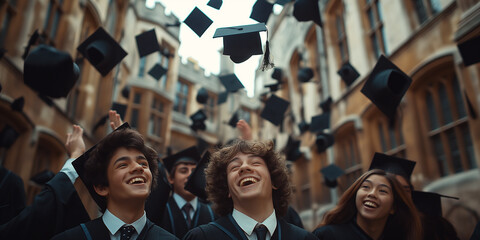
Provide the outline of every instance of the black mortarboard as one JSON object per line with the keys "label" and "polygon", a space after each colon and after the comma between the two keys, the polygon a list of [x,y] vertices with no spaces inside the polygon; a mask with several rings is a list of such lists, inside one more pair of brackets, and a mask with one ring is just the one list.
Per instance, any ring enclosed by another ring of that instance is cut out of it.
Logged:
{"label": "black mortarboard", "polygon": [[201,104],[206,104],[208,100],[209,97],[208,92],[206,88],[203,87],[199,89],[196,96],[196,101]]}
{"label": "black mortarboard", "polygon": [[36,184],[43,185],[53,178],[55,174],[51,171],[47,169],[43,171],[42,171],[30,178],[30,180],[36,183]]}
{"label": "black mortarboard", "polygon": [[416,162],[409,160],[405,159],[376,152],[374,156],[370,165],[369,170],[374,169],[381,169],[387,172],[403,176],[409,183],[413,170],[415,166]]}
{"label": "black mortarboard", "polygon": [[289,106],[290,102],[281,98],[277,97],[277,96],[272,94],[272,96],[266,101],[265,106],[260,115],[263,118],[269,121],[273,124],[277,126],[281,124],[284,118],[285,111],[286,111]]}
{"label": "black mortarboard", "polygon": [[[91,152],[97,147],[97,143],[95,145],[82,154],[82,155],[73,161],[72,164],[74,167],[80,178],[84,184],[87,188],[91,196],[100,208],[100,209],[105,210],[106,208],[106,199],[103,197],[97,194],[91,181],[86,177],[85,166],[86,161],[89,159]],[[116,131],[121,129],[130,128],[129,124],[128,125],[127,121],[113,131]]]}
{"label": "black mortarboard", "polygon": [[299,140],[295,140],[293,137],[289,136],[286,147],[285,147],[284,151],[286,156],[286,160],[293,161],[295,161],[299,159],[303,154],[300,150],[301,141]]}
{"label": "black mortarboard", "polygon": [[200,37],[202,36],[204,32],[208,29],[213,22],[212,20],[199,9],[196,6],[189,15],[184,21],[184,23],[188,26]]}
{"label": "black mortarboard", "polygon": [[275,79],[280,82],[282,81],[283,75],[283,70],[280,68],[274,68],[274,70],[272,74],[271,73],[271,78]]}
{"label": "black mortarboard", "polygon": [[205,190],[206,188],[206,180],[205,173],[204,171],[210,160],[210,152],[206,151],[189,177],[187,183],[186,183],[184,188],[191,193],[200,198],[204,200],[207,200],[207,195]]}
{"label": "black mortarboard", "polygon": [[132,88],[128,85],[125,85],[121,92],[121,94],[124,98],[128,99],[130,94],[130,89]]}
{"label": "black mortarboard", "polygon": [[126,114],[127,106],[126,104],[122,104],[120,103],[114,102],[111,109],[116,111],[121,117],[121,119],[125,119]]}
{"label": "black mortarboard", "polygon": [[297,76],[298,80],[303,83],[310,81],[313,78],[314,74],[313,70],[311,68],[307,67],[303,68],[302,68],[298,71]]}
{"label": "black mortarboard", "polygon": [[79,73],[79,68],[73,61],[69,53],[59,51],[53,47],[45,45],[39,45],[28,55],[24,63],[24,81],[26,85],[39,92],[40,94],[54,98],[66,97],[78,79]]}
{"label": "black mortarboard", "polygon": [[11,147],[11,146],[19,136],[19,133],[13,128],[10,125],[6,124],[0,133],[0,148],[2,148],[2,147],[7,149]]}
{"label": "black mortarboard", "polygon": [[157,161],[158,165],[157,185],[153,188],[145,204],[145,211],[148,219],[158,225],[161,222],[164,215],[164,211],[166,207],[170,194],[172,187],[168,180],[165,168],[161,161]]}
{"label": "black mortarboard", "polygon": [[315,133],[323,131],[325,129],[331,128],[330,127],[330,113],[328,112],[327,112],[311,117],[310,129],[309,127],[310,132]]}
{"label": "black mortarboard", "polygon": [[223,1],[221,0],[211,0],[206,4],[209,6],[218,10],[220,9],[223,3]]}
{"label": "black mortarboard", "polygon": [[317,148],[317,152],[320,153],[324,152],[325,150],[334,144],[334,137],[332,134],[326,133],[321,132],[316,135],[315,144]]}
{"label": "black mortarboard", "polygon": [[282,5],[282,6],[290,2],[296,1],[294,0],[278,0],[274,3],[277,4]]}
{"label": "black mortarboard", "polygon": [[477,35],[477,36],[470,39],[457,45],[458,49],[463,60],[465,66],[469,66],[476,63],[480,62],[480,35]]}
{"label": "black mortarboard", "polygon": [[106,76],[127,54],[123,48],[101,27],[100,27],[82,43],[77,47],[77,50],[82,53],[83,56],[100,72],[102,76]]}
{"label": "black mortarboard", "polygon": [[206,150],[210,148],[210,143],[206,141],[202,138],[201,137],[197,137],[197,142],[196,146],[198,150],[199,154],[203,154],[205,151]]}
{"label": "black mortarboard", "polygon": [[236,128],[237,123],[239,120],[238,114],[236,111],[231,117],[229,121],[228,120],[228,125],[229,125],[234,128]]}
{"label": "black mortarboard", "polygon": [[408,89],[412,81],[411,78],[385,57],[381,55],[370,75],[368,79],[361,90],[361,92],[375,104],[390,120],[394,120],[396,109],[404,95]]}
{"label": "black mortarboard", "polygon": [[265,0],[257,0],[253,6],[250,18],[255,20],[259,22],[266,23],[268,20],[271,13],[273,9],[273,4]]}
{"label": "black mortarboard", "polygon": [[22,111],[25,104],[25,100],[23,96],[22,96],[18,98],[13,101],[10,106],[13,111],[23,112]]}
{"label": "black mortarboard", "polygon": [[332,99],[330,95],[327,99],[320,103],[320,106],[323,112],[323,113],[330,112],[332,103]]}
{"label": "black mortarboard", "polygon": [[0,48],[0,59],[2,59],[4,55],[7,51],[5,48],[1,47]]}
{"label": "black mortarboard", "polygon": [[303,120],[303,121],[298,124],[298,128],[299,128],[301,134],[302,134],[307,131],[309,130],[309,124]]}
{"label": "black mortarboard", "polygon": [[437,193],[431,192],[413,191],[412,194],[412,198],[415,205],[418,211],[422,212],[424,214],[431,216],[442,216],[442,209],[441,198],[444,197],[448,198],[457,199],[457,200],[460,198],[443,195]]}
{"label": "black mortarboard", "polygon": [[274,83],[269,84],[264,86],[269,88],[271,92],[274,92],[278,90],[280,86],[280,82],[277,81]]}
{"label": "black mortarboard", "polygon": [[228,92],[235,92],[240,89],[245,87],[243,85],[235,74],[229,74],[227,75],[219,76],[220,80],[225,87]]}
{"label": "black mortarboard", "polygon": [[212,38],[223,37],[223,55],[229,55],[231,60],[236,63],[240,63],[245,61],[253,55],[259,55],[263,54],[262,45],[260,36],[259,32],[263,31],[267,31],[266,27],[264,23],[260,23],[256,24],[228,27],[220,28],[216,29],[215,34]]}
{"label": "black mortarboard", "polygon": [[152,53],[156,52],[160,50],[160,48],[155,31],[155,29],[151,29],[151,30],[144,32],[140,34],[135,37],[136,39],[137,48],[139,53],[139,57],[141,58]]}
{"label": "black mortarboard", "polygon": [[320,15],[319,5],[318,4],[318,0],[298,0],[294,3],[294,7],[293,14],[296,19],[301,22],[309,21],[313,20],[316,24],[322,27],[322,23]]}
{"label": "black mortarboard", "polygon": [[197,164],[200,159],[200,155],[199,154],[196,146],[192,146],[174,154],[167,157],[163,159],[163,162],[167,171],[170,173],[175,165],[181,162],[191,162]]}
{"label": "black mortarboard", "polygon": [[337,186],[337,178],[343,175],[344,173],[344,171],[336,165],[335,164],[331,164],[326,167],[325,167],[320,170],[323,175],[324,175],[325,183],[329,188],[333,188]]}
{"label": "black mortarboard", "polygon": [[477,118],[477,114],[475,108],[470,100],[470,99],[467,94],[466,91],[464,93],[466,102],[467,104],[467,108],[470,115],[473,119],[476,119]]}
{"label": "black mortarboard", "polygon": [[190,127],[191,129],[195,131],[200,130],[205,130],[206,128],[206,126],[204,122],[207,118],[206,114],[201,109],[199,110],[190,116],[191,121],[192,119],[192,124]]}
{"label": "black mortarboard", "polygon": [[347,86],[350,86],[360,75],[354,67],[348,62],[347,62],[341,66],[341,67],[337,72],[338,75],[340,76]]}
{"label": "black mortarboard", "polygon": [[157,63],[149,70],[148,74],[154,78],[154,79],[159,80],[167,71],[167,69],[166,69],[158,63]]}
{"label": "black mortarboard", "polygon": [[227,101],[228,95],[228,91],[224,91],[226,92],[222,92],[218,94],[217,104],[219,105],[225,103]]}

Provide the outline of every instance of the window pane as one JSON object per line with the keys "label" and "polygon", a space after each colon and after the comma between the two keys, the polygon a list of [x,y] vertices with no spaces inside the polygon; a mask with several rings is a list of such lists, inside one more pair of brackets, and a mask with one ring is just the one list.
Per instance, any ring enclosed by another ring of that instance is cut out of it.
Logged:
{"label": "window pane", "polygon": [[138,109],[132,109],[132,114],[130,123],[131,127],[135,129],[137,128],[138,118]]}
{"label": "window pane", "polygon": [[181,107],[180,109],[181,113],[186,114],[186,108],[187,104],[186,103],[186,99],[182,99],[181,102]]}
{"label": "window pane", "polygon": [[140,58],[139,66],[138,77],[144,77],[145,71],[146,57],[141,57],[143,58]]}
{"label": "window pane", "polygon": [[372,29],[376,28],[375,27],[375,21],[373,13],[371,7],[368,11],[367,9],[367,13],[369,20],[371,30]]}
{"label": "window pane", "polygon": [[477,168],[477,165],[475,159],[474,150],[471,138],[470,133],[469,127],[467,123],[466,123],[461,126],[461,130],[465,147],[466,149],[463,150],[465,151],[467,158],[467,160],[470,166],[468,167],[472,168],[470,169]]}
{"label": "window pane", "polygon": [[387,42],[386,41],[386,36],[385,32],[384,27],[382,27],[380,28],[381,34],[383,45],[383,51],[386,53],[384,54],[388,54]]}
{"label": "window pane", "polygon": [[447,124],[453,121],[453,118],[451,112],[449,101],[445,86],[444,84],[440,84],[439,91],[439,96],[441,105],[441,109],[444,122],[443,124]]}
{"label": "window pane", "polygon": [[155,119],[154,115],[151,115],[148,123],[148,132],[150,135],[154,135],[155,133]]}
{"label": "window pane", "polygon": [[188,85],[184,84],[183,87],[183,95],[186,96],[188,95],[189,87]]}
{"label": "window pane", "polygon": [[466,116],[466,112],[464,106],[462,96],[458,82],[455,76],[452,85],[453,83],[453,92],[454,90],[456,109],[457,107],[458,118],[461,118]]}
{"label": "window pane", "polygon": [[427,19],[428,18],[425,6],[424,5],[423,0],[413,0],[415,7],[416,13],[420,24],[424,23]]}
{"label": "window pane", "polygon": [[461,157],[459,148],[458,148],[456,136],[454,129],[451,129],[446,132],[448,140],[451,153],[451,156],[453,165],[453,169],[455,173],[462,172],[463,170],[462,164],[461,161]]}
{"label": "window pane", "polygon": [[384,132],[382,123],[379,123],[378,127],[379,129],[380,140],[381,142],[382,152],[386,152],[387,150],[386,141]]}
{"label": "window pane", "polygon": [[376,57],[378,58],[379,57],[381,53],[379,47],[376,35],[374,32],[371,36],[371,40],[373,49],[374,52]]}
{"label": "window pane", "polygon": [[433,130],[438,128],[439,126],[436,112],[432,94],[429,91],[426,96],[426,105],[428,112],[429,121],[430,125],[430,130]]}
{"label": "window pane", "polygon": [[430,3],[433,16],[434,15],[440,12],[441,10],[441,5],[439,0],[430,0]]}
{"label": "window pane", "polygon": [[135,93],[134,96],[134,103],[136,104],[140,104],[141,102],[141,94],[139,93]]}
{"label": "window pane", "polygon": [[163,135],[161,135],[162,123],[162,118],[158,117],[157,120],[156,125],[156,129],[155,134],[160,137]]}
{"label": "window pane", "polygon": [[379,0],[377,3],[377,14],[378,18],[377,20],[378,22],[382,22],[383,20],[383,15],[381,7],[381,3]]}
{"label": "window pane", "polygon": [[441,176],[446,176],[448,173],[448,168],[445,154],[443,150],[443,147],[440,135],[436,135],[432,137],[432,143],[434,147],[435,155],[435,156],[438,162],[438,166],[440,171]]}

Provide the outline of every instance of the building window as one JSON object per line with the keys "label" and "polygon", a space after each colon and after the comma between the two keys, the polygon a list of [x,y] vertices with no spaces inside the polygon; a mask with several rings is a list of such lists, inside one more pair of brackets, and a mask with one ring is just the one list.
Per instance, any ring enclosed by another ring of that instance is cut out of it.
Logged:
{"label": "building window", "polygon": [[129,124],[133,129],[137,129],[138,127],[139,120],[139,116],[142,100],[142,96],[140,92],[135,92],[134,95],[133,102],[131,106],[131,112]]}
{"label": "building window", "polygon": [[391,155],[402,158],[406,158],[406,153],[403,135],[401,131],[400,121],[396,121],[395,125],[392,127],[389,126],[388,119],[383,116],[379,118],[378,127],[378,133],[380,141],[382,152],[388,155]]}
{"label": "building window", "polygon": [[8,0],[6,4],[2,4],[0,7],[0,27],[1,25],[0,34],[0,47],[5,47],[6,36],[7,36],[11,20],[15,16],[17,11],[16,6],[16,1],[14,0]]}
{"label": "building window", "polygon": [[207,115],[207,119],[208,121],[213,123],[215,122],[216,110],[216,105],[217,99],[216,95],[215,95],[210,92],[209,91],[209,96],[204,108],[205,114]]}
{"label": "building window", "polygon": [[169,63],[170,61],[169,57],[160,52],[159,53],[159,58],[158,62],[163,68],[167,70],[167,73],[166,73],[161,77],[159,81],[160,83],[160,88],[162,89],[166,89],[167,80]]}
{"label": "building window", "polygon": [[477,168],[469,126],[465,109],[459,85],[453,70],[450,69],[433,75],[429,82],[428,86],[421,90],[422,96],[420,99],[428,110],[420,112],[420,116],[426,115],[427,135],[431,143],[434,158],[439,170],[440,176],[445,176],[465,171],[470,169]]}
{"label": "building window", "polygon": [[143,58],[140,58],[139,66],[138,77],[144,77],[145,73],[146,57],[141,57]]}
{"label": "building window", "polygon": [[250,125],[251,125],[251,115],[250,111],[246,110],[242,108],[240,108],[237,113],[239,118],[239,119],[243,119],[244,120]]}
{"label": "building window", "polygon": [[48,5],[46,17],[44,23],[43,29],[44,37],[53,45],[55,44],[54,43],[58,28],[61,17],[63,13],[62,7],[63,3],[63,0],[50,0]]}
{"label": "building window", "polygon": [[185,114],[186,114],[188,102],[189,85],[181,81],[177,81],[176,92],[176,96],[174,102],[174,106],[173,110],[180,113]]}
{"label": "building window", "polygon": [[108,11],[106,25],[106,29],[110,34],[111,36],[115,36],[115,29],[117,21],[117,8],[116,1],[114,0],[109,0],[108,9],[109,7]]}
{"label": "building window", "polygon": [[356,136],[353,132],[353,128],[352,130],[347,129],[346,131],[352,131],[352,132],[344,134],[339,133],[344,136],[337,142],[335,144],[338,150],[336,156],[335,162],[340,168],[344,169],[345,173],[344,177],[345,181],[342,181],[339,185],[340,191],[345,191],[357,178],[361,176],[362,172],[357,144]]}
{"label": "building window", "polygon": [[338,56],[342,63],[344,63],[348,61],[349,52],[348,51],[347,38],[345,29],[344,14],[344,10],[343,1],[336,1],[334,6],[332,7],[331,14],[332,19],[334,19],[336,36],[332,36],[334,37],[333,41],[336,42],[338,49]]}
{"label": "building window", "polygon": [[162,130],[163,130],[162,126],[165,118],[164,105],[160,98],[159,97],[155,97],[152,102],[151,108],[151,112],[148,127],[148,134],[152,136],[161,137],[159,138],[163,137]]}
{"label": "building window", "polygon": [[418,19],[420,25],[427,21],[429,18],[434,16],[440,12],[441,10],[441,5],[439,1],[440,0],[412,0],[413,2]]}
{"label": "building window", "polygon": [[368,34],[372,45],[372,49],[374,53],[377,59],[382,53],[387,55],[388,51],[387,46],[385,39],[386,39],[383,23],[383,15],[381,7],[380,0],[366,0],[366,13],[368,20],[369,27],[368,30]]}

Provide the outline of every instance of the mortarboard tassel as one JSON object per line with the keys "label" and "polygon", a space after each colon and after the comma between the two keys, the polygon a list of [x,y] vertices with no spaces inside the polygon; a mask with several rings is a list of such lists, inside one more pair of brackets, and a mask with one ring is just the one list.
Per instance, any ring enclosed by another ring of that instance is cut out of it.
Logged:
{"label": "mortarboard tassel", "polygon": [[263,59],[263,61],[261,69],[263,71],[268,70],[274,67],[274,63],[273,62],[270,58],[269,42],[268,39],[268,27],[267,30],[267,34],[266,39],[267,37],[265,51]]}
{"label": "mortarboard tassel", "polygon": [[31,46],[35,44],[37,41],[39,37],[38,29],[36,29],[30,38],[28,43],[26,47],[25,48],[24,54],[22,55],[22,59],[24,59],[25,60],[29,53]]}

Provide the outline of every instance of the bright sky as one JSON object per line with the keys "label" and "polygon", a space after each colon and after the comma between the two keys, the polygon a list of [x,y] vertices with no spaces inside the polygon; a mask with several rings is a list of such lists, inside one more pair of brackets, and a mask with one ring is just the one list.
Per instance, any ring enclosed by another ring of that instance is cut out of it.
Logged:
{"label": "bright sky", "polygon": [[[173,12],[179,19],[181,23],[180,30],[180,45],[179,54],[184,62],[190,57],[198,61],[199,65],[204,68],[207,74],[218,74],[220,69],[220,55],[219,51],[223,46],[223,38],[212,38],[217,28],[258,23],[254,20],[249,18],[252,7],[256,0],[224,0],[220,10],[218,10],[207,5],[210,0],[146,0],[147,7],[154,7],[155,2],[159,2],[166,7],[167,14]],[[255,55],[243,63],[234,65],[234,72],[241,81],[247,90],[248,96],[252,97],[254,94],[254,82],[255,72],[263,55]],[[198,37],[188,26],[183,23],[185,19],[196,6],[204,12],[209,18],[213,20],[212,24],[202,36]],[[274,12],[281,11],[282,6],[274,5]],[[266,33],[261,33],[262,42],[265,43]]]}

